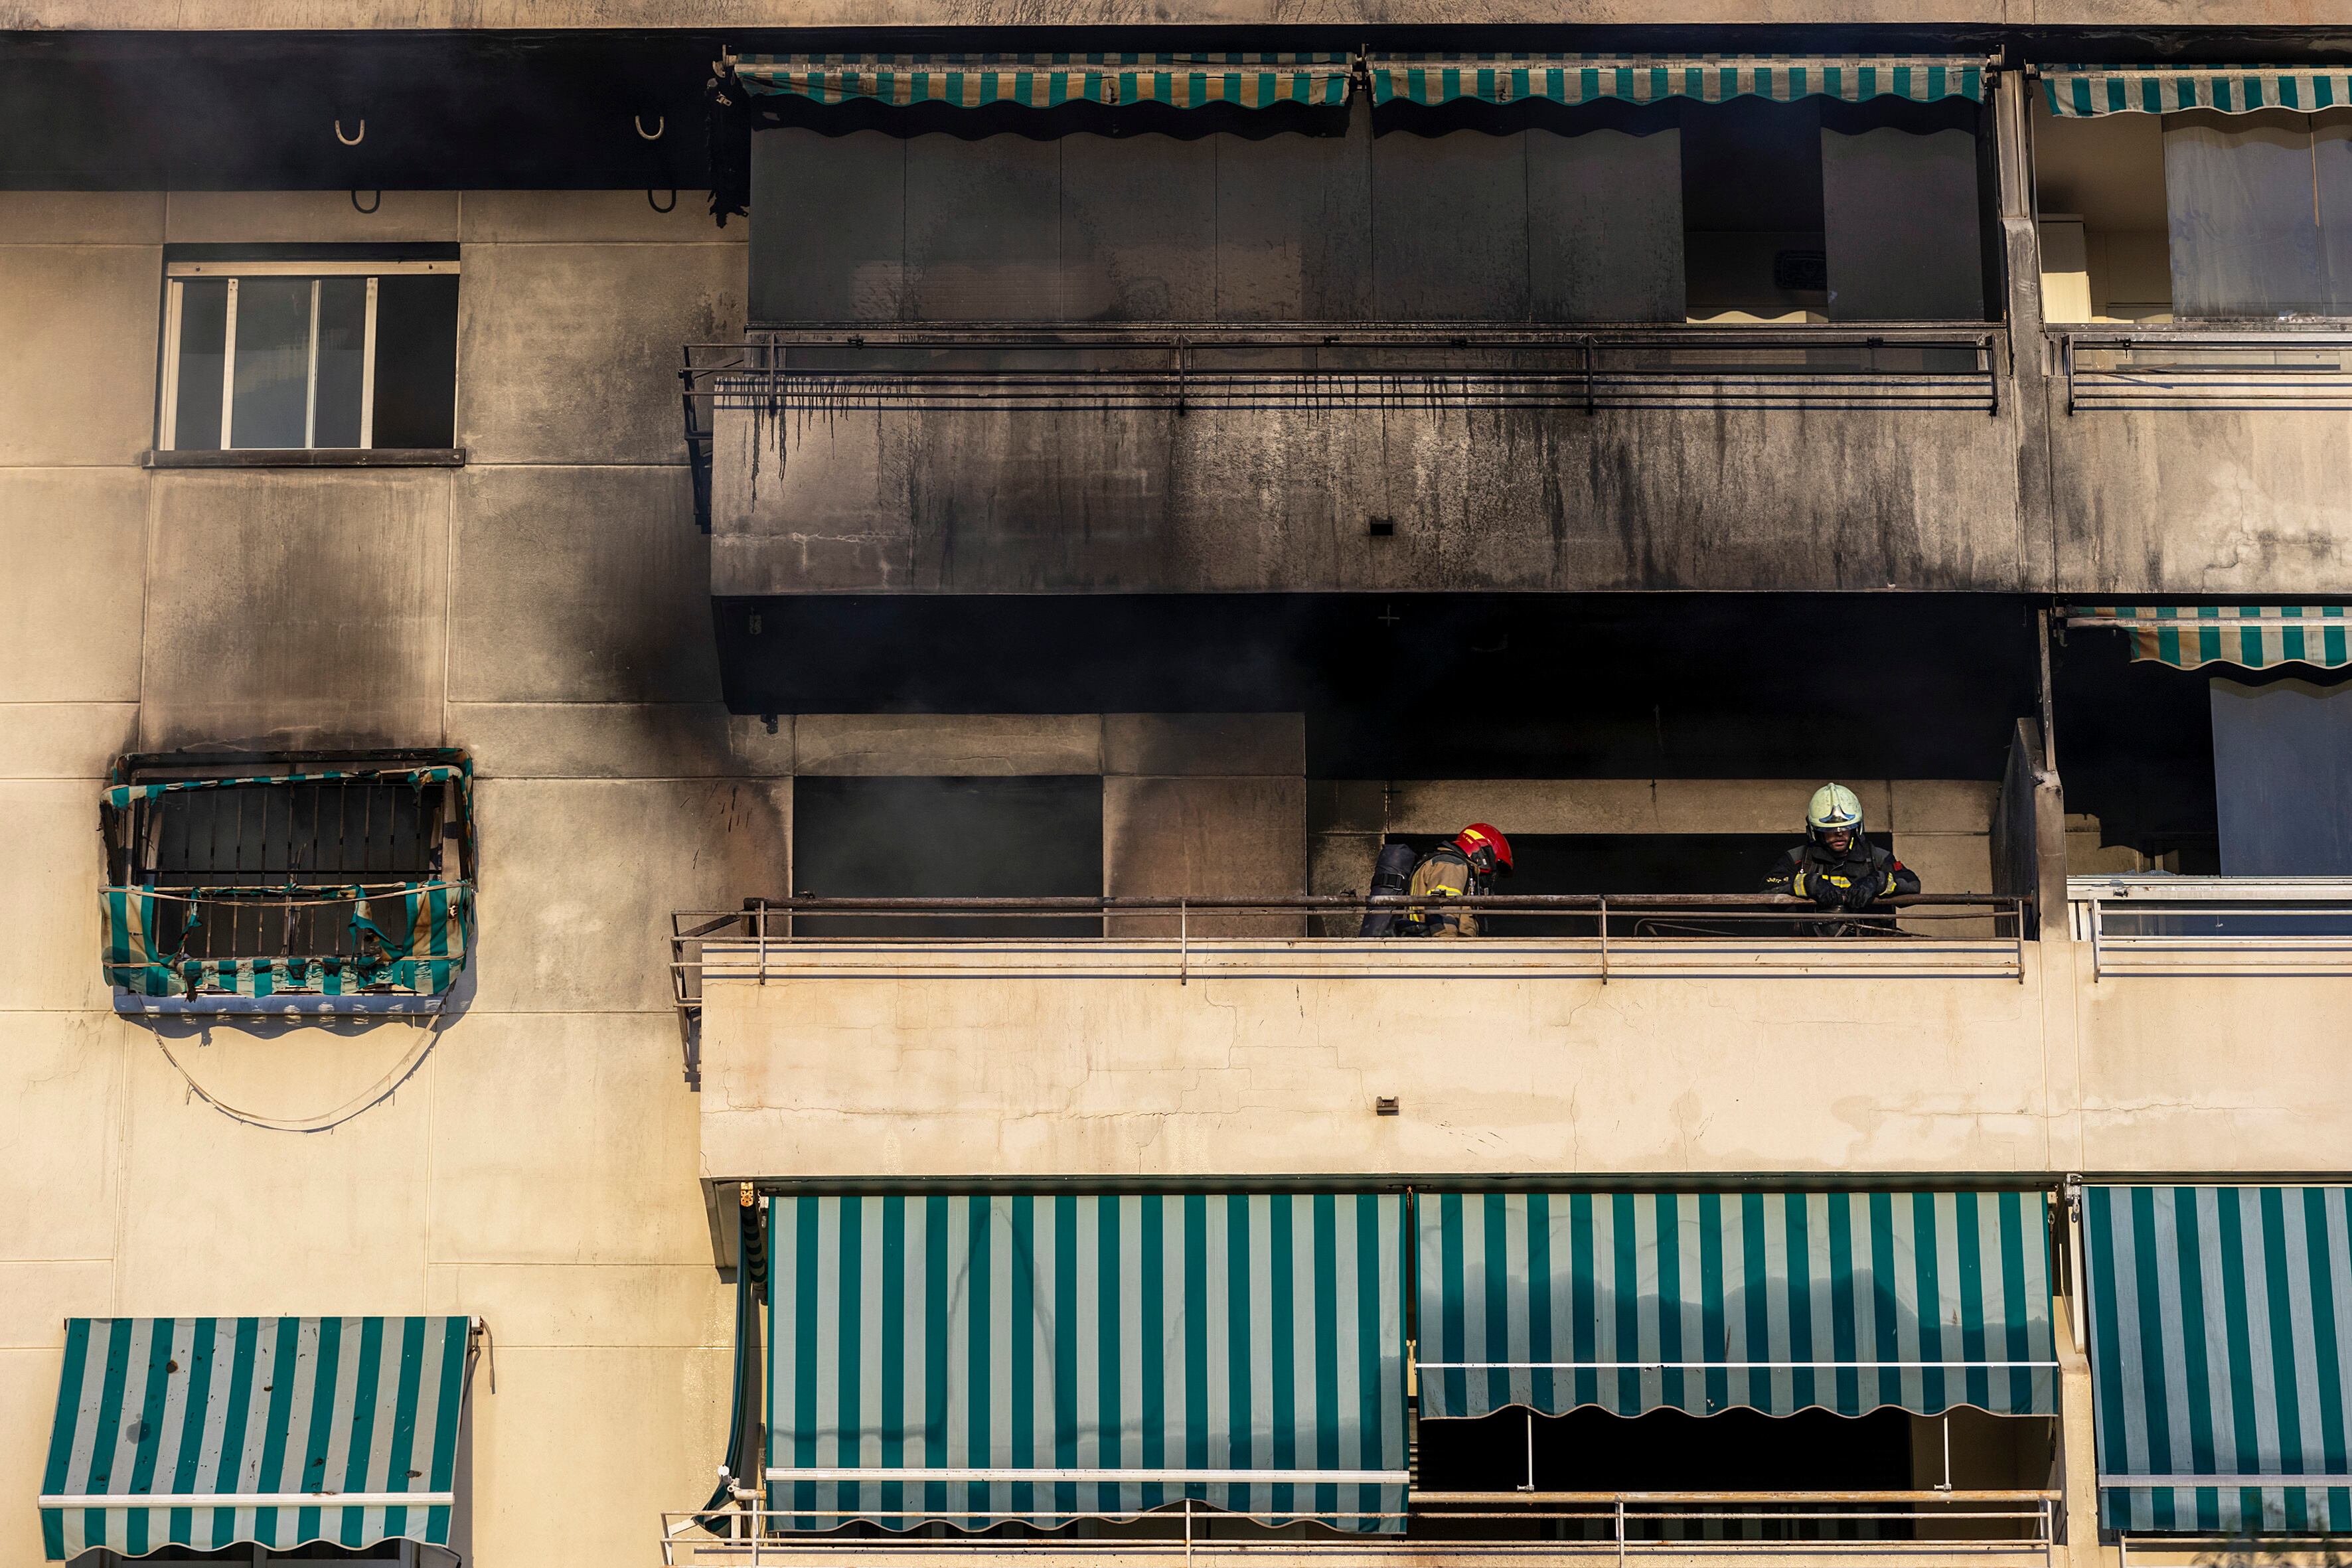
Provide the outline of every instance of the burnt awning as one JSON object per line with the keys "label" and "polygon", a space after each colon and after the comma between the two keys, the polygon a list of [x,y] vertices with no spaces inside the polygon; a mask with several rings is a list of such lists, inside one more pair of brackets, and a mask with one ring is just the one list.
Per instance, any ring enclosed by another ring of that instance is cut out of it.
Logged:
{"label": "burnt awning", "polygon": [[1345,103],[1350,83],[1351,57],[1345,53],[1098,53],[740,56],[734,62],[735,78],[754,94],[799,97],[827,105],[864,99],[899,107],[930,104],[972,109],[1001,105],[1049,108],[1075,102],[1120,107],[1151,103],[1185,110],[1220,104],[1252,109],[1286,103],[1334,106]]}

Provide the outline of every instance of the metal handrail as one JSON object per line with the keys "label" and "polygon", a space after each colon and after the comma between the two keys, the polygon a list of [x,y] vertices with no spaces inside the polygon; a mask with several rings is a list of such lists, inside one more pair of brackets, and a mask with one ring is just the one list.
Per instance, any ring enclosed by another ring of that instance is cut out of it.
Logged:
{"label": "metal handrail", "polygon": [[1578,324],[1465,321],[1398,321],[1371,322],[1067,322],[1017,321],[930,322],[837,321],[751,326],[741,340],[691,345],[692,350],[719,354],[756,354],[766,347],[797,345],[970,347],[983,346],[1151,347],[1428,346],[1730,346],[1759,348],[1856,346],[1983,346],[1987,340],[2006,335],[2005,326],[1979,321],[1790,324],[1612,323]]}
{"label": "metal handrail", "polygon": [[[965,898],[831,898],[804,895],[745,900],[738,910],[676,911],[670,921],[672,1000],[685,1026],[688,1081],[695,1081],[706,942],[748,947],[757,962],[728,975],[767,984],[773,956],[789,951],[926,949],[958,944],[1056,952],[1097,948],[1173,948],[1180,959],[1170,973],[1188,984],[1196,953],[1212,953],[1219,942],[1271,941],[1309,951],[1347,943],[1381,959],[1430,945],[1418,941],[1307,934],[1307,917],[1391,913],[1435,906],[1487,916],[1567,916],[1591,919],[1592,935],[1507,938],[1513,946],[1562,956],[1598,953],[1600,980],[1643,972],[1624,965],[1641,951],[1707,951],[1729,942],[1743,954],[1815,936],[1857,935],[1904,942],[1927,959],[2000,957],[1999,969],[1969,969],[2025,983],[2032,899],[1973,894],[1920,894],[1887,899],[1861,912],[1825,910],[1809,900],[1776,895],[1698,894],[1416,896],[1349,894],[1232,899],[1183,896]],[[1084,920],[1090,916],[1105,923],[1090,934],[809,934],[804,920],[965,919],[1000,922]],[[1197,916],[1261,916],[1299,928],[1255,939],[1202,938],[1192,932]],[[1173,931],[1147,934],[1111,933],[1108,921],[1119,915],[1172,917]],[[1905,927],[1927,922],[1990,921],[1994,933],[1935,938]],[[1631,921],[1632,931],[1611,934],[1611,921]],[[1868,941],[1856,952],[1884,951]],[[1900,973],[1879,963],[1870,973]]]}
{"label": "metal handrail", "polygon": [[[2352,878],[2242,878],[2118,877],[2071,878],[2067,893],[2073,938],[2089,945],[2094,983],[2112,974],[2352,976]],[[2116,929],[2119,913],[2143,922],[2242,921],[2255,929],[2210,931]],[[2316,931],[2264,931],[2263,921],[2332,922],[2340,929]]]}
{"label": "metal handrail", "polygon": [[[735,342],[686,343],[680,373],[683,422],[698,522],[709,529],[716,411],[722,406],[772,414],[789,408],[970,408],[1005,413],[1105,408],[1322,410],[1347,406],[1569,409],[1750,406],[1906,407],[1998,413],[2010,356],[2006,325],[1980,321],[1768,325],[1446,322],[1302,323],[976,321],[950,323],[817,322],[753,328]],[[1654,363],[1659,354],[1785,354],[1793,351],[1857,351],[1870,362],[1853,365],[1748,360]],[[890,351],[996,356],[995,363],[887,365]],[[1003,357],[1041,352],[1065,356],[1124,356],[1126,363],[1021,367]],[[1882,353],[1944,350],[1967,355],[1966,364],[1878,363]],[[1298,353],[1297,365],[1220,362],[1219,355]],[[795,351],[851,357],[851,364],[793,363]]]}
{"label": "metal handrail", "polygon": [[[2065,387],[2065,411],[2279,408],[2320,411],[2352,408],[2352,329],[2340,321],[2305,325],[2294,322],[2229,324],[2201,321],[2193,325],[2136,325],[2126,327],[2052,326],[2045,331],[2058,345],[2057,362]],[[2343,351],[2333,364],[2266,363],[2222,356]],[[2084,353],[2152,353],[2170,356],[2147,363],[2103,366],[2083,364]]]}
{"label": "metal handrail", "polygon": [[[681,1542],[691,1551],[683,1561],[779,1562],[809,1551],[898,1552],[1013,1551],[1054,1553],[1181,1554],[1188,1563],[1197,1553],[1422,1556],[1431,1549],[1431,1537],[1414,1532],[1414,1521],[1605,1525],[1605,1532],[1591,1537],[1507,1536],[1468,1541],[1446,1538],[1446,1550],[1573,1552],[1654,1556],[1686,1550],[1874,1553],[1921,1545],[1940,1554],[2032,1552],[2052,1562],[2062,1494],[2053,1489],[1907,1489],[1900,1490],[1411,1492],[1404,1510],[1224,1511],[1189,1498],[1152,1510],[1112,1511],[1038,1508],[1016,1510],[742,1507],[663,1514],[662,1562],[677,1565]],[[1943,1533],[1929,1537],[1775,1535],[1730,1540],[1637,1532],[1642,1527],[1712,1523],[1937,1524]],[[1085,1521],[1157,1529],[1161,1536],[829,1534],[854,1521],[900,1530],[927,1522],[1025,1523],[1050,1531]],[[1346,1538],[1212,1537],[1206,1531],[1217,1521],[1260,1528],[1369,1520],[1400,1522],[1402,1534]],[[2007,1536],[1957,1535],[1956,1527],[2015,1526]],[[707,1522],[727,1526],[715,1541],[697,1533]],[[800,1522],[811,1519],[835,1521],[811,1531]]]}

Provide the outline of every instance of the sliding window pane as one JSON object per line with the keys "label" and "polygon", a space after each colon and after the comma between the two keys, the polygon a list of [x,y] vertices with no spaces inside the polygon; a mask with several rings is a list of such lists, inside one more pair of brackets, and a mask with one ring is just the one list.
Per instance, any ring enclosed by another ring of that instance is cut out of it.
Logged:
{"label": "sliding window pane", "polygon": [[241,448],[304,447],[310,375],[310,341],[313,285],[309,278],[247,278],[239,280],[236,317],[236,360],[230,446]]}
{"label": "sliding window pane", "polygon": [[172,447],[183,450],[217,449],[221,445],[221,402],[228,283],[223,279],[192,279],[180,283],[180,327]]}
{"label": "sliding window pane", "polygon": [[453,445],[458,279],[449,275],[392,275],[380,279],[377,314],[377,353],[372,446],[381,448],[447,448]]}
{"label": "sliding window pane", "polygon": [[356,277],[329,277],[319,280],[318,346],[315,412],[311,445],[320,447],[352,448],[362,446],[362,392],[364,360],[367,279]]}

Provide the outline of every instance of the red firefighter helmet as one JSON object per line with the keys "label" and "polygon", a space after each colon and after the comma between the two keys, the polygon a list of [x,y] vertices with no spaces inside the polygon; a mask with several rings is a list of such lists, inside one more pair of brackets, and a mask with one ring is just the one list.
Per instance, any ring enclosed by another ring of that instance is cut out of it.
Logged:
{"label": "red firefighter helmet", "polygon": [[1454,840],[1454,844],[1478,870],[1508,873],[1513,869],[1512,853],[1507,838],[1490,824],[1477,823],[1465,827]]}

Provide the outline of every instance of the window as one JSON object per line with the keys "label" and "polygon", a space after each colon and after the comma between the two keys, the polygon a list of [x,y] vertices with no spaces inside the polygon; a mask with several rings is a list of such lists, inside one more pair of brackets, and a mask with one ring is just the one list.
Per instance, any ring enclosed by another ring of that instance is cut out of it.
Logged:
{"label": "window", "polygon": [[458,263],[450,260],[184,260],[168,262],[160,447],[163,450],[446,448],[453,445]]}

